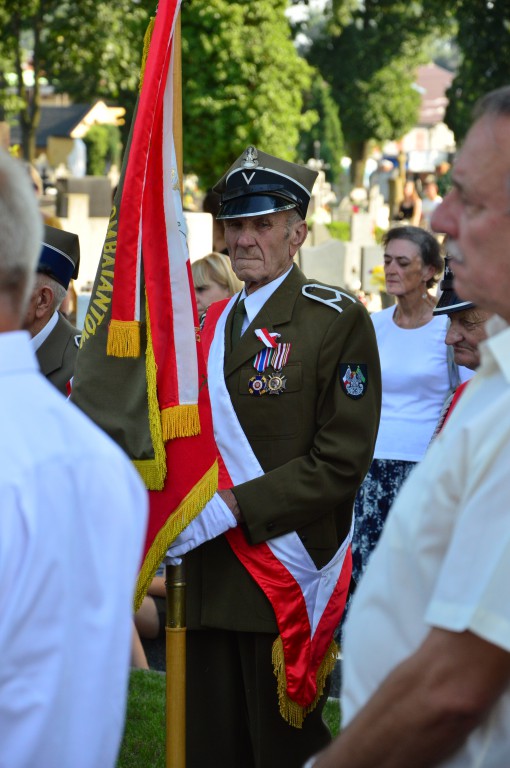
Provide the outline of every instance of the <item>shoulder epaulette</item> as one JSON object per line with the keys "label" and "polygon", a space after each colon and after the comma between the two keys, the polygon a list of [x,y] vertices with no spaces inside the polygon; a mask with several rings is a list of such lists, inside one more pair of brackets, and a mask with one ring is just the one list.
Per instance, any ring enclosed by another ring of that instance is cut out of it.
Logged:
{"label": "shoulder epaulette", "polygon": [[[356,299],[348,294],[338,289],[331,286],[315,283],[310,283],[303,286],[302,293],[305,297],[309,298],[324,304],[339,312],[343,312],[344,308],[338,305],[346,299],[351,302],[355,303]],[[313,292],[313,289],[318,290],[324,294],[326,294],[326,296]]]}

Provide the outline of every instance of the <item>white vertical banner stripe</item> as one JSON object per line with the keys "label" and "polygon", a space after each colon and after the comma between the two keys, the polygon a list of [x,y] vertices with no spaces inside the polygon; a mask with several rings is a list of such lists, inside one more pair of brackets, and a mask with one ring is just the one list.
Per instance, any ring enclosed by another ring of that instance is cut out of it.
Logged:
{"label": "white vertical banner stripe", "polygon": [[179,403],[183,405],[198,403],[198,365],[196,353],[190,354],[191,350],[196,350],[195,326],[193,308],[194,297],[191,289],[188,271],[189,256],[187,242],[187,229],[182,205],[173,132],[173,89],[174,55],[173,49],[165,87],[163,107],[163,187],[166,230],[174,324],[174,344],[176,359]]}

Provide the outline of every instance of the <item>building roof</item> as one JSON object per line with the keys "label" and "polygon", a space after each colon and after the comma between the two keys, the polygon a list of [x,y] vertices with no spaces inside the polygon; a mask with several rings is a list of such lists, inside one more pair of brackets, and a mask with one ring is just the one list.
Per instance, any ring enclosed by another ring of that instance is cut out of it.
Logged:
{"label": "building roof", "polygon": [[[40,122],[36,134],[36,147],[41,148],[46,147],[50,136],[63,137],[70,137],[71,132],[77,127],[92,108],[92,104],[73,104],[66,106],[41,106],[40,115]],[[17,144],[21,142],[21,131],[17,122],[11,126],[11,144]]]}
{"label": "building roof", "polygon": [[416,82],[422,97],[419,119],[419,124],[425,126],[433,126],[444,121],[445,112],[448,102],[446,92],[450,85],[454,77],[453,73],[433,63],[418,67]]}
{"label": "building roof", "polygon": [[[43,149],[47,146],[49,137],[66,138],[80,138],[85,135],[90,127],[95,123],[104,124],[106,123],[120,125],[126,110],[122,107],[108,107],[103,101],[97,101],[93,104],[72,104],[64,106],[58,105],[42,105],[40,112],[40,122],[36,132],[36,147]],[[11,144],[17,144],[21,142],[21,134],[18,122],[11,125]]]}

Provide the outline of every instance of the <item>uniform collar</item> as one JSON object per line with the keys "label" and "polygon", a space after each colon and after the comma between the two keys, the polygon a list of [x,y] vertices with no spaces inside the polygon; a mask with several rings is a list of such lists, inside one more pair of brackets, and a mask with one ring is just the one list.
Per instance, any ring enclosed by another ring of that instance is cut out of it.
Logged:
{"label": "uniform collar", "polygon": [[246,290],[244,287],[239,298],[245,300],[245,306],[247,318],[246,327],[248,327],[268,300],[287,277],[293,267],[293,263],[286,272],[266,285],[263,286],[249,295],[246,294]]}
{"label": "uniform collar", "polygon": [[34,351],[36,351],[41,347],[57,324],[59,316],[57,309],[51,317],[48,322],[32,339],[32,343]]}

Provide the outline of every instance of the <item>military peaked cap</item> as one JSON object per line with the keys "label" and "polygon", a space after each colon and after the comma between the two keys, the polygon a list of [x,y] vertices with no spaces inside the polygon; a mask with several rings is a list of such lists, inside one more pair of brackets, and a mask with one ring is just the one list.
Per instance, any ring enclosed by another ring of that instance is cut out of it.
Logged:
{"label": "military peaked cap", "polygon": [[80,253],[79,239],[77,235],[45,224],[42,248],[37,269],[39,273],[47,274],[67,289],[71,278],[77,278],[79,269]]}
{"label": "military peaked cap", "polygon": [[436,306],[433,310],[433,315],[447,314],[474,308],[474,303],[460,299],[457,295],[453,287],[454,275],[449,263],[450,259],[446,256],[445,261],[444,277],[440,283],[440,288],[442,292]]}
{"label": "military peaked cap", "polygon": [[258,150],[253,146],[249,146],[213,188],[221,196],[220,209],[216,219],[224,219],[254,216],[296,208],[302,217],[305,218],[313,186],[318,173],[310,168],[282,160]]}

